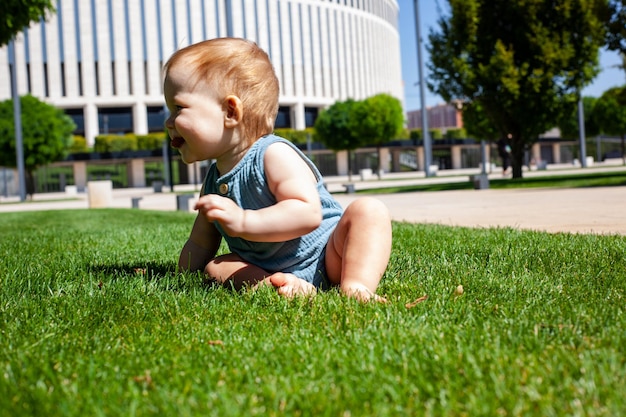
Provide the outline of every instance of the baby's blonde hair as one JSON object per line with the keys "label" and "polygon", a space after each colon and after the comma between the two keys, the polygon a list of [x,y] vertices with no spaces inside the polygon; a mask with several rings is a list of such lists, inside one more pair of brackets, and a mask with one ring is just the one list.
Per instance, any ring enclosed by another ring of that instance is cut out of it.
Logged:
{"label": "baby's blonde hair", "polygon": [[207,84],[216,89],[225,98],[229,95],[235,95],[241,100],[243,108],[242,125],[243,134],[246,140],[254,141],[267,134],[272,133],[278,110],[279,86],[273,67],[267,54],[253,42],[238,38],[217,38],[193,44],[177,51],[173,54],[164,66],[164,74],[177,65],[184,65],[191,70],[192,75],[189,82],[195,84],[202,82]]}

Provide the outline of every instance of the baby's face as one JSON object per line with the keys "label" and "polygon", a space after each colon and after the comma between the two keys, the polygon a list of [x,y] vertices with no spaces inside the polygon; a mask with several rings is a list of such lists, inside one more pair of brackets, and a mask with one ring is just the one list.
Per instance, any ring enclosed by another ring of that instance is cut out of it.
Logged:
{"label": "baby's face", "polygon": [[177,65],[169,68],[164,81],[164,96],[170,115],[166,121],[165,126],[171,139],[171,146],[178,149],[184,162],[189,163],[210,159],[217,159],[224,151],[225,114],[222,101],[215,90],[205,82],[195,82],[187,65]]}

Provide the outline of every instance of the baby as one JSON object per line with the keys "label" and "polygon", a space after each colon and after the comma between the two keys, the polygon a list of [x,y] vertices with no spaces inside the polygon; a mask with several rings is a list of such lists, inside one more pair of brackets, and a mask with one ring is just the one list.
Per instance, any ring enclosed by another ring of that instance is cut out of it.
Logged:
{"label": "baby", "polygon": [[[217,283],[238,289],[247,286],[272,285],[283,296],[309,295],[335,285],[344,294],[362,301],[385,300],[375,293],[388,264],[391,248],[391,220],[387,209],[378,199],[359,198],[344,210],[325,188],[321,174],[312,162],[290,142],[272,134],[278,109],[279,85],[269,58],[255,43],[243,39],[219,38],[197,43],[175,52],[164,67],[164,96],[170,115],[165,124],[173,145],[185,163],[207,160],[214,160],[204,181],[201,196],[195,206],[198,213],[189,237],[180,254],[179,270],[202,271]],[[216,257],[222,238],[226,240],[231,253]]]}

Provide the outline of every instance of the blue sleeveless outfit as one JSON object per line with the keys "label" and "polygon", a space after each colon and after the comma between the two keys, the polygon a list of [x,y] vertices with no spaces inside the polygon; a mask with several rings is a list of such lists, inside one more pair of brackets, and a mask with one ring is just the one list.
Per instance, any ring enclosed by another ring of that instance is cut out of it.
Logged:
{"label": "blue sleeveless outfit", "polygon": [[243,158],[231,171],[221,177],[215,163],[212,164],[205,179],[203,189],[205,194],[216,194],[230,198],[241,208],[254,210],[263,208],[276,204],[276,199],[269,190],[264,168],[264,153],[271,144],[279,142],[288,144],[309,166],[317,179],[317,187],[322,208],[322,221],[319,227],[310,233],[295,239],[284,242],[251,242],[244,239],[228,236],[218,222],[213,223],[227,243],[231,252],[237,254],[245,261],[261,268],[271,274],[277,272],[291,273],[299,278],[311,283],[317,288],[326,288],[328,284],[325,272],[325,248],[331,234],[338,222],[343,212],[342,208],[325,188],[321,174],[315,165],[292,143],[275,135],[267,135],[255,142]]}

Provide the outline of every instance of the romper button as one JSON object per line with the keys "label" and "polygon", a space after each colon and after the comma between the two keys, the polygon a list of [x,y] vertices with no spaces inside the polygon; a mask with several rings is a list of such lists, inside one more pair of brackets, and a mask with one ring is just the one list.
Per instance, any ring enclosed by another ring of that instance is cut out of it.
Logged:
{"label": "romper button", "polygon": [[226,194],[228,191],[228,184],[224,183],[222,184],[220,184],[219,189],[220,194]]}

